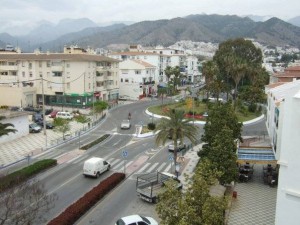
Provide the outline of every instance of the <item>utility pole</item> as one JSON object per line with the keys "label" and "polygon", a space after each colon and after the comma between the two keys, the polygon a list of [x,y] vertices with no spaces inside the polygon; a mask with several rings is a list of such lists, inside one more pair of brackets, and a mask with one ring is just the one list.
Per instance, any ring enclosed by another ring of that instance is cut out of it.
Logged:
{"label": "utility pole", "polygon": [[42,84],[42,105],[43,121],[43,127],[45,139],[45,150],[47,150],[47,138],[46,125],[45,110],[45,106],[44,91],[43,77],[41,78]]}

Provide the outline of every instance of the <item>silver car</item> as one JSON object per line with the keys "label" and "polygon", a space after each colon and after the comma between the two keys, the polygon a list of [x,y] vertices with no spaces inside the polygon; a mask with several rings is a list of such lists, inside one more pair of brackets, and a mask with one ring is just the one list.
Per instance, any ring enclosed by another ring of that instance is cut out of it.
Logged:
{"label": "silver car", "polygon": [[29,124],[29,132],[32,133],[38,133],[42,130],[41,126],[40,126],[35,123],[31,123],[33,124]]}
{"label": "silver car", "polygon": [[131,125],[130,120],[123,120],[121,124],[121,129],[130,129]]}

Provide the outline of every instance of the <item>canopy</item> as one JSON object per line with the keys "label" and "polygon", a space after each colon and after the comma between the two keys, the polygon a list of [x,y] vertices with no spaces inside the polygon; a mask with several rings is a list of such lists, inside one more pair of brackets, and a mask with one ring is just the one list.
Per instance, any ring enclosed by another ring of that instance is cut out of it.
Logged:
{"label": "canopy", "polygon": [[237,151],[238,158],[237,162],[241,164],[243,164],[247,162],[249,163],[256,164],[276,164],[277,162],[276,158],[272,148],[270,147],[239,147]]}

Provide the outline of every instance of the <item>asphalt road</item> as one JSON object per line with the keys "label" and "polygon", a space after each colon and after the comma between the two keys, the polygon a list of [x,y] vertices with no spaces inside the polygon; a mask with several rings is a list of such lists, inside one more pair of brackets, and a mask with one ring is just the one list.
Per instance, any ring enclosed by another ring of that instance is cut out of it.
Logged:
{"label": "asphalt road", "polygon": [[[80,220],[78,224],[101,224],[106,225],[113,224],[119,217],[138,213],[156,218],[157,216],[154,209],[154,205],[144,202],[136,196],[135,187],[135,182],[137,174],[145,173],[149,172],[154,166],[163,165],[172,170],[169,159],[169,153],[166,146],[156,146],[153,137],[140,139],[136,138],[132,135],[136,132],[135,125],[140,124],[146,124],[151,121],[151,117],[145,114],[145,109],[150,105],[159,104],[160,101],[155,100],[153,101],[142,101],[128,105],[119,106],[111,110],[105,120],[95,129],[90,133],[82,136],[80,141],[81,145],[88,143],[106,133],[112,134],[109,138],[88,150],[82,155],[77,158],[69,160],[42,174],[37,177],[40,182],[44,184],[49,193],[54,193],[59,197],[55,204],[55,208],[49,211],[46,216],[48,221],[63,211],[68,206],[82,196],[100,182],[114,172],[123,171],[123,166],[116,167],[123,163],[122,151],[127,151],[128,155],[125,162],[129,164],[137,162],[144,157],[148,160],[135,164],[135,173],[129,175],[125,181],[107,196],[102,201]],[[112,165],[111,171],[102,174],[99,179],[85,178],[82,174],[82,170],[84,161],[93,156],[101,157],[118,163]],[[54,157],[79,148],[79,140],[75,140],[52,150],[43,156],[45,158]],[[248,125],[244,127],[243,132],[253,133],[257,133],[257,130],[263,130],[265,126],[263,121],[253,125]],[[131,118],[132,127],[128,130],[121,130],[120,125],[122,120],[127,118],[130,111],[132,119]],[[203,132],[202,127],[199,132]],[[140,171],[145,167],[147,169]]]}

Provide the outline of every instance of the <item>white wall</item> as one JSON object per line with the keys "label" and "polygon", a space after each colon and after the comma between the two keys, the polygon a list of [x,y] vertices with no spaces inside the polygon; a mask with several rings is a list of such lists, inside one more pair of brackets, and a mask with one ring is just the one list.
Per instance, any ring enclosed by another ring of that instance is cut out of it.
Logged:
{"label": "white wall", "polygon": [[295,95],[286,97],[281,111],[282,117],[281,142],[280,147],[281,149],[278,163],[280,164],[279,181],[277,195],[276,213],[275,224],[278,225],[298,225],[300,220],[300,148],[299,150],[300,142],[300,91]]}

